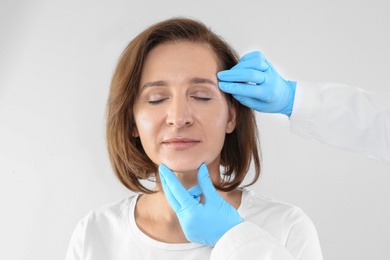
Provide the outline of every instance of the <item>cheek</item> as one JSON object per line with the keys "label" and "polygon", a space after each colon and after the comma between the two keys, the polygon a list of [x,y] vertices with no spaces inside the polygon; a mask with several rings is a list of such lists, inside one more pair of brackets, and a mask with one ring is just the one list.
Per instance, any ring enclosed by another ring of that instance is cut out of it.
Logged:
{"label": "cheek", "polygon": [[229,117],[227,105],[223,104],[222,105],[212,110],[205,112],[204,114],[207,118],[206,120],[216,131],[225,133],[226,128],[228,124]]}
{"label": "cheek", "polygon": [[225,110],[221,110],[215,109],[213,114],[209,110],[208,113],[204,113],[204,119],[203,117],[204,127],[208,133],[207,137],[212,147],[213,148],[218,149],[222,149],[226,135],[228,122],[228,115]]}
{"label": "cheek", "polygon": [[155,127],[153,121],[150,117],[139,114],[136,118],[136,124],[141,144],[145,152],[149,158],[154,158],[155,144],[156,136],[157,130],[156,132]]}
{"label": "cheek", "polygon": [[142,113],[137,113],[136,117],[135,118],[136,128],[139,136],[144,146],[145,142],[153,136],[154,130],[156,127],[156,123],[154,118],[150,114],[140,112]]}

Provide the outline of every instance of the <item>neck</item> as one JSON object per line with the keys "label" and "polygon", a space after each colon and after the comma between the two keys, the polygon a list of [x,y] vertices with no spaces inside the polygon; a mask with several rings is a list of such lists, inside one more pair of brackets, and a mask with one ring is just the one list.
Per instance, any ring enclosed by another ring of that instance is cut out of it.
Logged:
{"label": "neck", "polygon": [[[156,193],[148,194],[143,194],[139,199],[137,205],[137,210],[141,215],[146,216],[151,220],[156,221],[162,221],[166,223],[179,223],[176,215],[166,198],[165,194],[160,183],[157,183],[153,191]],[[235,189],[235,190],[228,192],[217,191],[221,197],[235,208],[238,209],[241,203],[241,197],[242,193],[240,189]],[[196,182],[188,182],[183,185],[187,190],[197,184],[197,180]],[[201,203],[204,203],[204,198],[201,194]]]}
{"label": "neck", "polygon": [[[163,190],[161,184],[157,178],[157,183],[153,190],[156,193],[150,194],[145,194],[140,197],[137,204],[137,208],[138,212],[143,216],[147,216],[151,221],[156,221],[168,223],[178,222],[176,214],[171,207],[168,202],[166,198]],[[182,173],[178,172],[174,172],[177,177],[185,189],[189,189],[194,186],[198,184],[197,176],[198,176],[197,170],[193,170],[195,171]],[[221,197],[237,209],[241,202],[241,191],[237,190],[229,192],[224,192],[218,191]],[[218,184],[221,182],[221,178],[219,170],[219,161],[208,164],[207,166],[209,173],[211,179],[214,184]],[[203,196],[201,196],[201,202],[204,202]]]}
{"label": "neck", "polygon": [[147,216],[150,220],[157,221],[163,221],[167,223],[172,222],[176,222],[177,218],[175,213],[169,204],[166,198],[162,188],[160,184],[156,184],[158,185],[152,190],[156,192],[152,194],[142,194],[138,201],[137,206],[139,211],[143,216]]}
{"label": "neck", "polygon": [[[136,205],[135,212],[135,219],[138,226],[145,234],[154,239],[162,242],[173,243],[184,243],[188,242],[186,239],[176,214],[170,206],[160,185],[158,183],[155,188],[155,193],[141,195]],[[242,192],[237,189],[230,192],[219,192],[223,199],[237,209],[240,205]],[[201,195],[201,203],[205,202]]]}
{"label": "neck", "polygon": [[[149,236],[160,241],[171,242],[181,242],[186,241],[176,214],[171,207],[166,198],[159,180],[157,178],[157,182],[152,194],[144,194],[140,196],[136,205],[135,213],[135,217],[137,224],[141,230]],[[192,172],[187,172],[183,173],[175,172],[175,174],[181,183],[187,190],[192,187],[198,184],[197,177],[197,169]],[[241,202],[241,191],[236,189],[230,192],[222,192],[218,191],[222,198],[238,210],[238,208]],[[219,164],[214,164],[212,163],[208,165],[209,174],[211,179],[214,184],[218,184],[221,180],[219,169]],[[201,196],[201,203],[205,202],[203,196]]]}

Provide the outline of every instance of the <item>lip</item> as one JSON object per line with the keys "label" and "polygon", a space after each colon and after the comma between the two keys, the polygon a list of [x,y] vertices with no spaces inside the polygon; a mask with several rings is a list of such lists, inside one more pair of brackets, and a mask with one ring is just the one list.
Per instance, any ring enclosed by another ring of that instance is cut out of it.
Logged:
{"label": "lip", "polygon": [[163,145],[169,148],[180,150],[183,150],[194,146],[201,142],[200,141],[195,139],[187,138],[169,138],[171,139],[167,139],[162,142]]}

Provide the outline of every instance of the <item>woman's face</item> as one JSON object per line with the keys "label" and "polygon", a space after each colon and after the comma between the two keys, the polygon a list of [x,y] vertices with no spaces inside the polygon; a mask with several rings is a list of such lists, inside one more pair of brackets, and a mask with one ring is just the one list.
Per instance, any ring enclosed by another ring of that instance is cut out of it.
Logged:
{"label": "woman's face", "polygon": [[235,127],[235,111],[232,105],[228,104],[224,94],[218,88],[216,74],[218,70],[217,56],[209,46],[185,41],[177,43],[171,42],[158,45],[150,51],[146,58],[141,76],[139,95],[134,105],[134,114],[136,126],[133,136],[139,136],[145,152],[154,163],[167,165],[173,171],[183,173],[196,171],[202,163],[219,168],[220,153],[223,146],[226,133],[231,133]]}

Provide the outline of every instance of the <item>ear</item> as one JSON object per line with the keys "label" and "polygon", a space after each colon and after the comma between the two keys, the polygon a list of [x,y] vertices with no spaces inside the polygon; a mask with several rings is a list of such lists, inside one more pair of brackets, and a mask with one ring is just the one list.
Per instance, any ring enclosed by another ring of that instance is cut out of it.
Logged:
{"label": "ear", "polygon": [[235,103],[234,103],[235,101],[231,102],[233,103],[228,103],[228,116],[229,116],[226,127],[226,133],[231,133],[235,129],[236,125],[237,107]]}

